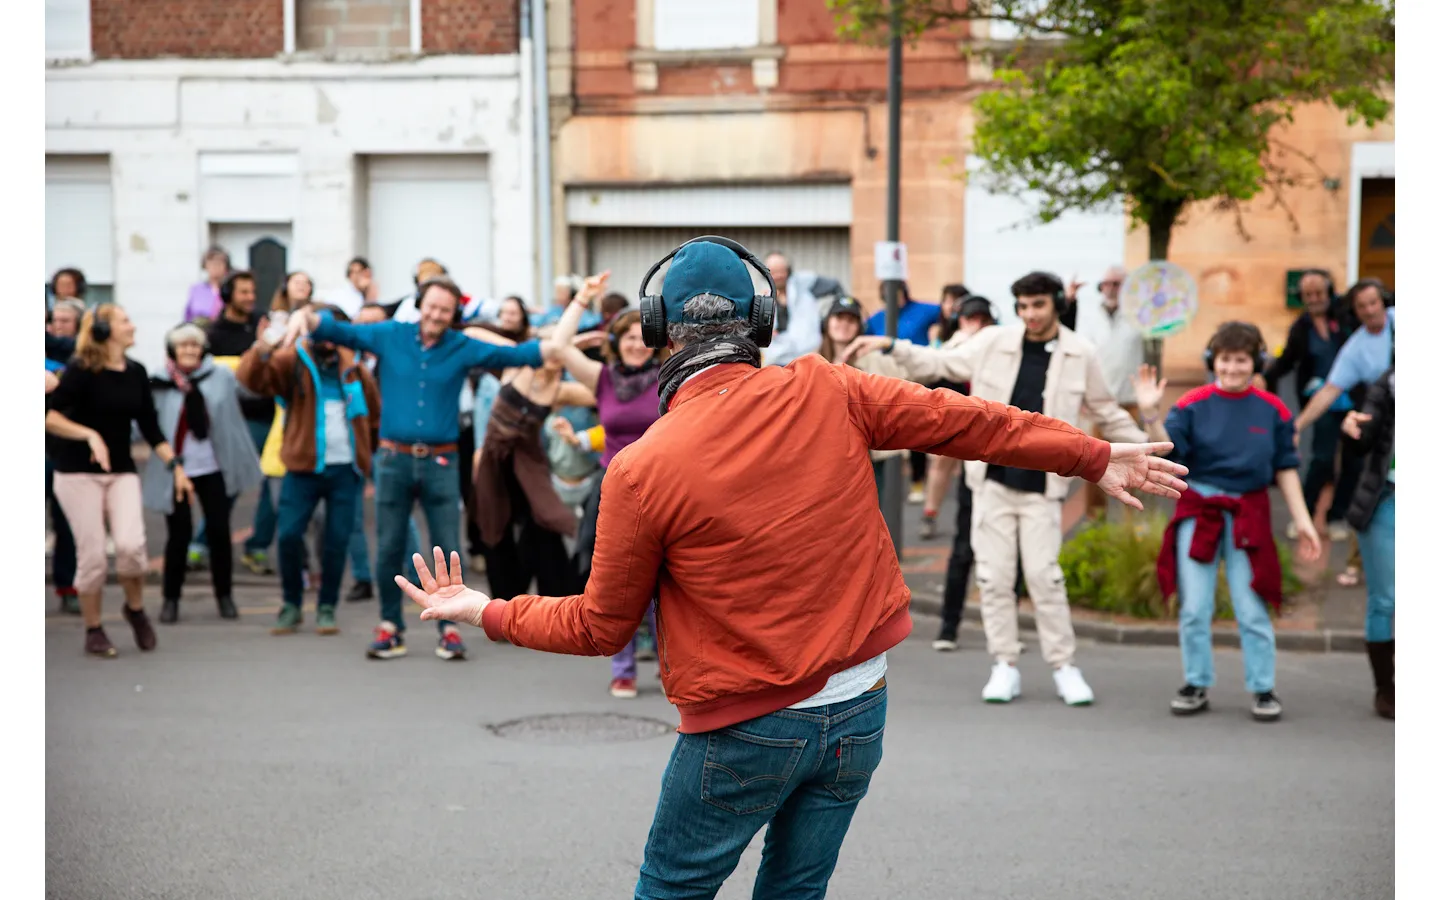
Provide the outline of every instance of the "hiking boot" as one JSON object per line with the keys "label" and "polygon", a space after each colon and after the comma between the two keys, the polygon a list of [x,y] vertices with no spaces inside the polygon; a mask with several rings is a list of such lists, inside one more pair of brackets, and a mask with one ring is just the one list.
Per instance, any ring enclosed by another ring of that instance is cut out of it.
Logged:
{"label": "hiking boot", "polygon": [[100,658],[112,658],[118,655],[117,650],[110,641],[102,627],[87,629],[84,647],[86,654]]}
{"label": "hiking boot", "polygon": [[369,600],[374,598],[374,592],[372,583],[368,581],[359,581],[354,583],[344,599],[348,602],[360,602]]}
{"label": "hiking boot", "polygon": [[139,649],[146,652],[153,650],[157,644],[156,634],[143,608],[139,610],[130,609],[127,605],[122,607],[122,615],[131,626],[136,644]]}
{"label": "hiking boot", "polygon": [[164,598],[161,611],[159,615],[159,621],[163,624],[173,624],[178,621],[179,598]]}
{"label": "hiking boot", "polygon": [[224,619],[234,619],[238,618],[238,611],[231,597],[229,596],[220,596],[216,598],[219,615]]}
{"label": "hiking boot", "polygon": [[1192,715],[1208,709],[1208,703],[1207,688],[1186,684],[1170,702],[1170,708],[1173,714],[1181,716]]}
{"label": "hiking boot", "polygon": [[80,615],[81,612],[78,594],[73,587],[71,588],[61,588],[56,591],[60,602],[60,610],[63,615]]}
{"label": "hiking boot", "polygon": [[1255,720],[1263,722],[1273,722],[1280,718],[1282,710],[1281,704],[1272,691],[1256,693],[1252,707],[1252,716]]}
{"label": "hiking boot", "polygon": [[333,635],[339,633],[334,606],[322,606],[317,609],[316,633],[320,635]]}
{"label": "hiking boot", "polygon": [[295,633],[303,622],[303,613],[299,605],[284,604],[279,612],[277,619],[271,630],[271,635],[282,635]]}

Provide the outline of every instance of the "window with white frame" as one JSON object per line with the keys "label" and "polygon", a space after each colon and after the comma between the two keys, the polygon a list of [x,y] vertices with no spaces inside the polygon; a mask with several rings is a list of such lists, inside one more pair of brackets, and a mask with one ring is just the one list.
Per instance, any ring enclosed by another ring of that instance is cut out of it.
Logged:
{"label": "window with white frame", "polygon": [[62,268],[76,268],[83,273],[87,286],[85,300],[90,303],[105,302],[112,298],[114,277],[114,237],[110,165],[107,157],[48,155],[46,159],[45,213],[45,274],[48,292],[49,279]]}
{"label": "window with white frame", "polygon": [[743,48],[756,46],[759,42],[759,1],[755,0],[654,0],[654,50],[698,50]]}
{"label": "window with white frame", "polygon": [[88,59],[91,54],[90,0],[45,0],[45,25],[46,57],[50,60],[75,59]]}

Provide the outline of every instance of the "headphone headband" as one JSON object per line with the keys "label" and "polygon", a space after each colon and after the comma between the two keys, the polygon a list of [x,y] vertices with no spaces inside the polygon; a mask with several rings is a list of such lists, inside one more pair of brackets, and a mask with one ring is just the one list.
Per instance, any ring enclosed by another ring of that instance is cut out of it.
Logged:
{"label": "headphone headband", "polygon": [[719,235],[703,235],[686,241],[650,267],[642,279],[639,290],[642,331],[647,346],[657,350],[668,345],[668,325],[663,296],[663,286],[660,294],[650,294],[648,290],[650,283],[660,269],[686,247],[696,243],[712,243],[733,251],[751,270],[760,272],[769,289],[769,295],[752,295],[748,315],[753,339],[760,348],[768,346],[773,335],[777,286],[770,272],[752,252],[734,240]]}

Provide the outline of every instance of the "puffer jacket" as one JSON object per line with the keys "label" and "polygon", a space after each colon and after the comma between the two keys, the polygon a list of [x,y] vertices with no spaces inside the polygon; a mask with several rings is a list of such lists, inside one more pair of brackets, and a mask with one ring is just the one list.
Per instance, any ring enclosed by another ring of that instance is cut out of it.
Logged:
{"label": "puffer jacket", "polygon": [[1366,454],[1362,471],[1346,516],[1346,521],[1359,532],[1368,528],[1377,507],[1394,485],[1391,477],[1394,454],[1395,426],[1394,364],[1380,379],[1368,386],[1362,411],[1371,416],[1371,420],[1361,426],[1361,439],[1355,444]]}

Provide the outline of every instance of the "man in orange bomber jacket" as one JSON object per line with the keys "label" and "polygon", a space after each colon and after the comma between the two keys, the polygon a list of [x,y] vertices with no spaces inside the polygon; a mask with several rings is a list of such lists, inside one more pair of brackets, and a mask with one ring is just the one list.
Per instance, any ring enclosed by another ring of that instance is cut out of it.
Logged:
{"label": "man in orange bomber jacket", "polygon": [[1154,456],[1169,444],[1108,444],[1056,419],[803,356],[785,367],[760,367],[759,347],[769,343],[774,290],[756,297],[749,269],[771,280],[753,254],[720,238],[698,238],[678,248],[659,296],[646,296],[655,268],[641,285],[642,320],[651,323],[646,342],[676,348],[661,371],[661,417],[642,438],[616,456],[604,478],[595,554],[585,594],[560,598],[529,595],[493,601],[461,582],[458,555],[434,548],[434,576],[417,553],[420,586],[396,579],[429,617],[481,625],[491,639],[554,653],[609,656],[628,643],[655,597],[662,686],[680,712],[680,733],[666,770],[635,893],[636,898],[713,897],[759,828],[769,823],[755,897],[823,896],[849,823],[881,759],[886,707],[886,653],[911,633],[910,595],[877,501],[869,450],[905,449],[1084,477],[1134,507],[1141,506],[1127,488],[1177,498],[1185,468]]}

